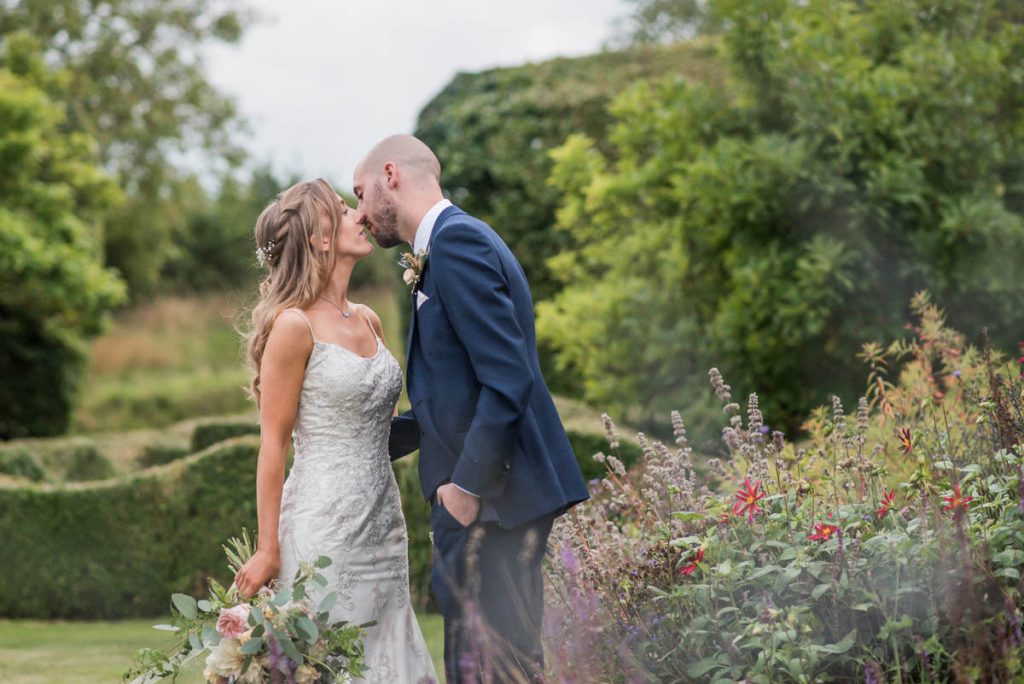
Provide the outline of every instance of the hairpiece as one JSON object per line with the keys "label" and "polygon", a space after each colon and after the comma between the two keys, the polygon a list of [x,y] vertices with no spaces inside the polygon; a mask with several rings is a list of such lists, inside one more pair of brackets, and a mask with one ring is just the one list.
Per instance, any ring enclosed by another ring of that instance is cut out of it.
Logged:
{"label": "hairpiece", "polygon": [[256,247],[256,257],[261,267],[267,267],[273,257],[273,251],[276,245],[275,241],[271,239],[267,243],[265,247]]}

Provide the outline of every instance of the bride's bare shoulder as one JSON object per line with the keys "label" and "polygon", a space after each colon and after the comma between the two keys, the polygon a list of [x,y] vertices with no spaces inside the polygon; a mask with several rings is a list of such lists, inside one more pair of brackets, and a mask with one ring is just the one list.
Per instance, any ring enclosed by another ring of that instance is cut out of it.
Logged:
{"label": "bride's bare shoulder", "polygon": [[296,309],[285,309],[277,315],[272,325],[267,342],[268,352],[272,346],[282,351],[291,351],[307,350],[312,347],[313,339],[311,327],[304,315]]}

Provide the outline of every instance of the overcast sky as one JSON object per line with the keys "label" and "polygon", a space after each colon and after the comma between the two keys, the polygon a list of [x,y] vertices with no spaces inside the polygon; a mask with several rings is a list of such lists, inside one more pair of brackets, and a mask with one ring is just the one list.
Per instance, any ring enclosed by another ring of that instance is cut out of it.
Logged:
{"label": "overcast sky", "polygon": [[615,22],[625,16],[629,8],[623,0],[289,0],[249,0],[263,18],[249,29],[239,45],[212,48],[207,55],[209,74],[215,86],[234,96],[253,131],[247,145],[258,161],[270,161],[277,171],[309,177],[323,176],[349,190],[354,166],[373,143],[391,133],[412,132],[418,112],[456,73],[596,52],[613,31]]}

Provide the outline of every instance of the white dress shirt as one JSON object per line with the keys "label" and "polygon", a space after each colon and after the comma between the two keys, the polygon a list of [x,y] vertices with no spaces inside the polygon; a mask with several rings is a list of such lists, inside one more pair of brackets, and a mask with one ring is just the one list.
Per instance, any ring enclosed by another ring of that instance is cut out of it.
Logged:
{"label": "white dress shirt", "polygon": [[452,202],[447,199],[442,199],[430,208],[421,220],[414,237],[413,248],[414,254],[418,254],[427,249],[434,226],[441,213],[448,207],[452,206]]}

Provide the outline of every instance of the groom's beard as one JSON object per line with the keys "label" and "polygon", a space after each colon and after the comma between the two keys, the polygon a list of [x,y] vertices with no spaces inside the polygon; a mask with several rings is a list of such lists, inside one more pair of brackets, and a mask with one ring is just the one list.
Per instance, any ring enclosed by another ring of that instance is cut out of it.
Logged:
{"label": "groom's beard", "polygon": [[374,228],[373,235],[377,243],[383,248],[391,248],[403,242],[398,234],[397,219],[398,208],[396,202],[385,193],[383,186],[378,179],[375,193],[380,199],[383,205],[371,218],[372,224]]}

